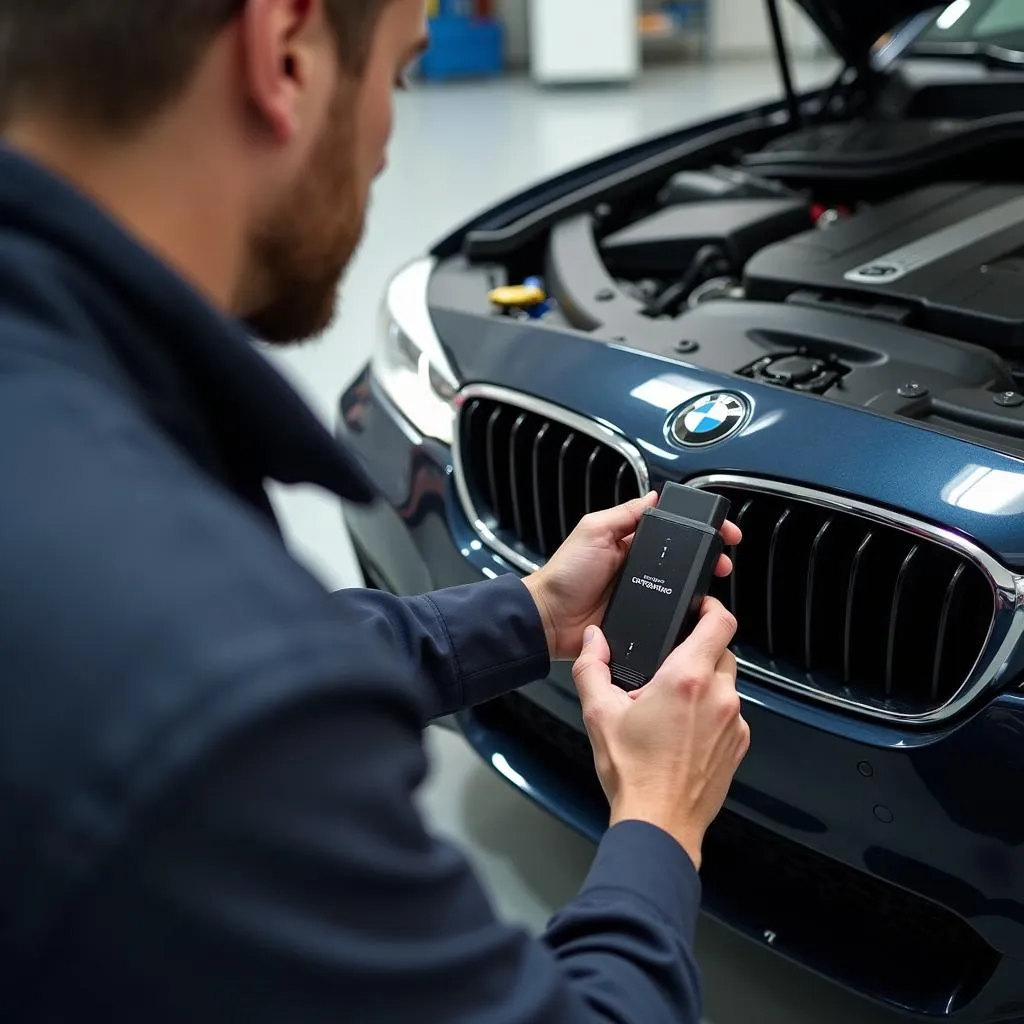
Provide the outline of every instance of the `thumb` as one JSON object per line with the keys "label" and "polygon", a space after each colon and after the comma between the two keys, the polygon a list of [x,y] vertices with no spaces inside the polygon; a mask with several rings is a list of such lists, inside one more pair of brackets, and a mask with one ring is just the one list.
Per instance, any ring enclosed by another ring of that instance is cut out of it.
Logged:
{"label": "thumb", "polygon": [[607,699],[610,690],[618,690],[612,682],[609,668],[610,652],[606,639],[602,631],[596,626],[590,626],[585,633],[583,650],[573,667],[572,674],[584,710]]}
{"label": "thumb", "polygon": [[589,529],[593,535],[613,537],[617,541],[633,534],[636,530],[645,511],[655,506],[658,500],[658,494],[653,491],[644,496],[613,507],[594,513],[587,517]]}

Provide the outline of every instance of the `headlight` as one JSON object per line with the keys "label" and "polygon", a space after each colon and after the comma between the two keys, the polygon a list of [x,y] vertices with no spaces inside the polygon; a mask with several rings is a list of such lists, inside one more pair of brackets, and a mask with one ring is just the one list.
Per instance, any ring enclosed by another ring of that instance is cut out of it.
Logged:
{"label": "headlight", "polygon": [[432,324],[427,303],[428,281],[434,266],[433,259],[422,259],[403,269],[390,282],[381,308],[377,341],[371,364],[371,370],[379,384],[391,400],[421,434],[450,445],[453,439],[454,407],[453,400],[459,385]]}

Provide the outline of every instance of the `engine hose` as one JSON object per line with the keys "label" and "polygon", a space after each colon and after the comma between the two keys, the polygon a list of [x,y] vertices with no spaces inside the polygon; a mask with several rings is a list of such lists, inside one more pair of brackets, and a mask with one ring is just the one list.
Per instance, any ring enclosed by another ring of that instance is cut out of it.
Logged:
{"label": "engine hose", "polygon": [[687,301],[688,297],[697,286],[710,277],[728,274],[731,270],[728,259],[718,246],[710,245],[701,248],[695,255],[683,277],[677,282],[667,288],[644,309],[645,315],[654,318],[677,315]]}

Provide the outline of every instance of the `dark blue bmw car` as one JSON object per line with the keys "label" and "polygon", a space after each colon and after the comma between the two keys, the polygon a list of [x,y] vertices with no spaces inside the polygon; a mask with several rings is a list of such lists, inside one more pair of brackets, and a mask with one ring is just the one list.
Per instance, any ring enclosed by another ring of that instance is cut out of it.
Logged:
{"label": "dark blue bmw car", "polygon": [[[769,0],[786,92],[783,100],[645,142],[528,190],[465,225],[394,276],[384,302],[375,357],[341,400],[340,441],[360,456],[380,495],[376,505],[345,512],[368,583],[403,595],[537,568],[583,515],[677,480],[727,495],[746,537],[718,594],[737,615],[740,684],[754,743],[704,851],[705,910],[758,943],[868,997],[921,1016],[970,1022],[1024,1020],[1024,161],[1024,5],[1018,0],[959,0],[935,11],[923,0],[800,0],[845,64],[828,89],[795,95],[774,3]],[[459,724],[474,750],[514,786],[583,833],[597,838],[608,817],[567,666],[548,678],[464,714]]]}

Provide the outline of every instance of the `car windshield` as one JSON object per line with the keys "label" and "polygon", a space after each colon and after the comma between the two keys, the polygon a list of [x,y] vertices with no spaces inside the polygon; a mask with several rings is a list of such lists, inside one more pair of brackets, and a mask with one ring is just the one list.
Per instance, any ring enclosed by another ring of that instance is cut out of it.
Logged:
{"label": "car windshield", "polygon": [[937,54],[944,50],[961,54],[1006,51],[1010,53],[1024,55],[1024,0],[953,0],[920,36],[914,49]]}

